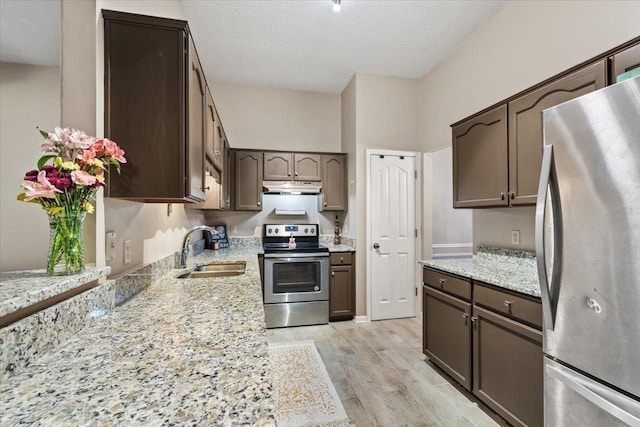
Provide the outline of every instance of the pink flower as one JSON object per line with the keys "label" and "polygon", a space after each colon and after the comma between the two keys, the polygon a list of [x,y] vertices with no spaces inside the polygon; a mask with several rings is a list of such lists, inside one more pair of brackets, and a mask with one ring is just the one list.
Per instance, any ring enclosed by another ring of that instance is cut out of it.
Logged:
{"label": "pink flower", "polygon": [[94,150],[90,147],[90,148],[83,150],[79,155],[78,153],[77,159],[82,163],[87,164],[91,164],[92,160],[96,157],[96,154]]}
{"label": "pink flower", "polygon": [[27,202],[37,198],[54,198],[56,192],[62,192],[54,186],[47,180],[46,176],[46,172],[43,170],[38,173],[36,182],[28,181],[23,181],[22,186],[26,191],[26,196],[23,201]]}
{"label": "pink flower", "polygon": [[72,149],[87,149],[95,142],[95,138],[86,134],[85,132],[76,129],[72,129],[69,138],[70,144]]}
{"label": "pink flower", "polygon": [[79,170],[75,170],[71,172],[71,178],[74,183],[79,185],[90,186],[96,182],[96,178],[92,175],[85,171]]}
{"label": "pink flower", "polygon": [[110,156],[117,161],[121,163],[126,163],[126,159],[124,157],[124,152],[115,142],[105,138],[102,141],[102,145],[104,149],[104,153]]}

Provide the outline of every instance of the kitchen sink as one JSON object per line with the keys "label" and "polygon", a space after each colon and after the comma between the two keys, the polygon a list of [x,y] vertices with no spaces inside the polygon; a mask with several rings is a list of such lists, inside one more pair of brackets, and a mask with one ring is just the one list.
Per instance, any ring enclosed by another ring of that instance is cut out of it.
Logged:
{"label": "kitchen sink", "polygon": [[193,271],[178,275],[177,278],[182,279],[188,278],[192,279],[197,278],[204,278],[227,277],[245,274],[246,262],[237,262],[235,263],[220,263],[197,266]]}

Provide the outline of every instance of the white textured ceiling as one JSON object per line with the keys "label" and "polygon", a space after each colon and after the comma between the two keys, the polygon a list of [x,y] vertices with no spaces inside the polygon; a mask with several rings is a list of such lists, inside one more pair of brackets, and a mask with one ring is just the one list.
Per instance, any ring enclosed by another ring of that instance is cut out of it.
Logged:
{"label": "white textured ceiling", "polygon": [[61,2],[56,0],[0,0],[0,61],[4,62],[21,63],[37,65],[53,66],[60,65],[60,38],[61,16]]}
{"label": "white textured ceiling", "polygon": [[193,33],[200,58],[208,78],[217,83],[240,83],[293,89],[340,93],[355,72],[359,72],[413,78],[421,77],[451,52],[481,24],[505,5],[505,0],[489,1],[410,1],[342,0],[342,11],[333,13],[331,0],[250,1],[246,0],[178,0]]}

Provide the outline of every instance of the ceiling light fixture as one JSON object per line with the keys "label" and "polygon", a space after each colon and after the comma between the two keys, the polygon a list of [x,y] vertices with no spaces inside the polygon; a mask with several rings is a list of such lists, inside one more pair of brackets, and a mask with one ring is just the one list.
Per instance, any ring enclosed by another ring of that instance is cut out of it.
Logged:
{"label": "ceiling light fixture", "polygon": [[341,0],[332,0],[333,2],[333,11],[335,12],[339,12],[341,9]]}

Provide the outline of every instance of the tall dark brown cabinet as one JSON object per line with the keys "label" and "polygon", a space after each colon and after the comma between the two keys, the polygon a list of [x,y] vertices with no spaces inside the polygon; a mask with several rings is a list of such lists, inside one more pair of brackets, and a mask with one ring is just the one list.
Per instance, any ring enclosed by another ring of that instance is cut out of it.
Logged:
{"label": "tall dark brown cabinet", "polygon": [[108,196],[151,202],[187,202],[204,200],[204,89],[206,85],[195,49],[191,41],[188,24],[184,21],[103,10],[105,50],[105,135],[119,144],[125,151],[127,163],[122,166],[122,175],[112,172],[109,177]]}
{"label": "tall dark brown cabinet", "polygon": [[235,210],[262,210],[262,204],[263,153],[258,151],[250,151],[238,150],[234,152],[235,160],[234,164],[235,174],[235,195],[234,206]]}
{"label": "tall dark brown cabinet", "polygon": [[542,159],[543,141],[542,110],[549,108],[604,87],[606,83],[606,61],[601,61],[578,70],[524,95],[508,103],[509,153],[509,189],[508,194],[511,205],[535,204],[536,200]]}
{"label": "tall dark brown cabinet", "polygon": [[346,155],[336,154],[324,154],[321,159],[322,163],[322,205],[323,210],[332,211],[343,211],[347,210],[347,195],[348,191],[347,182],[347,159]]}
{"label": "tall dark brown cabinet", "polygon": [[453,179],[453,192],[454,208],[498,206],[508,206],[506,195],[508,190],[507,149],[507,112],[505,104],[477,116],[452,127]]}

